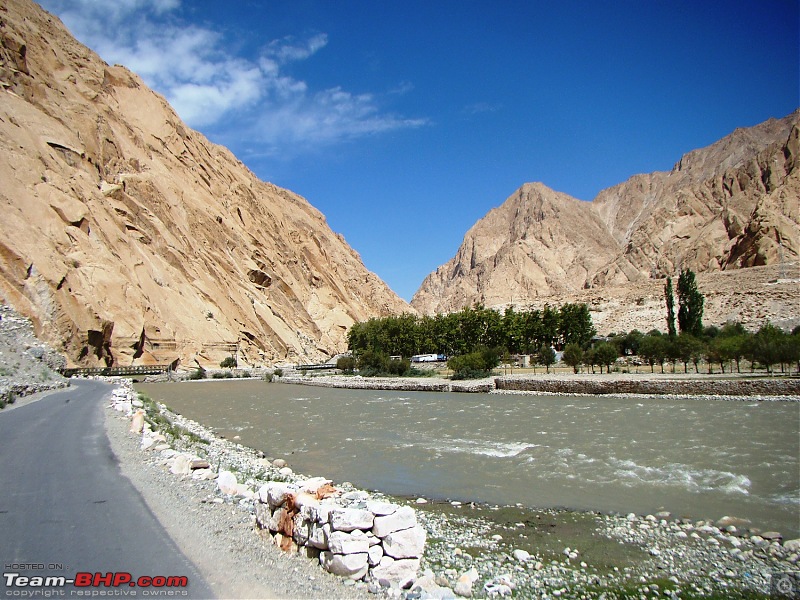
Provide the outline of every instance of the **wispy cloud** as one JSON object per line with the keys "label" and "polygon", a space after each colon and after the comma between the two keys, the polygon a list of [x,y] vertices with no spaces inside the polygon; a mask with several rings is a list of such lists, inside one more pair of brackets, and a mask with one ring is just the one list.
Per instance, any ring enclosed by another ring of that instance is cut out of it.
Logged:
{"label": "wispy cloud", "polygon": [[474,115],[484,113],[490,113],[495,112],[501,109],[503,105],[497,104],[492,104],[485,102],[480,102],[472,104],[466,106],[462,109],[462,113],[469,115]]}
{"label": "wispy cloud", "polygon": [[[249,143],[259,143],[264,153],[296,154],[307,149],[394,130],[419,127],[427,124],[427,119],[409,118],[384,111],[377,96],[370,93],[353,93],[339,87],[313,90],[307,82],[286,74],[286,65],[311,59],[328,44],[327,34],[320,33],[303,38],[286,37],[268,42],[257,57],[231,56],[223,33],[183,21],[180,16],[180,0],[43,0],[42,5],[59,16],[77,37],[96,51],[108,62],[125,65],[138,74],[152,87],[164,95],[184,120],[193,127],[214,129],[221,124],[237,121],[239,131],[246,132]],[[410,85],[404,82],[398,86],[406,92]]]}

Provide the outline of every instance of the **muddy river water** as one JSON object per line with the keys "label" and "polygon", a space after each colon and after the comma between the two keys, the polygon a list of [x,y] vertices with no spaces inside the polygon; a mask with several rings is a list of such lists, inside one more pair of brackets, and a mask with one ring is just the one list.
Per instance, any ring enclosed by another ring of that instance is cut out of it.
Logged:
{"label": "muddy river water", "polygon": [[800,537],[800,403],[661,398],[591,397],[405,392],[339,389],[249,381],[210,381],[175,384],[142,384],[136,387],[174,410],[268,456],[285,458],[295,471],[350,482],[362,488],[400,495],[537,507],[559,507],[606,512],[654,513],[661,510],[696,519],[718,519],[725,515],[750,520],[753,527],[780,531],[787,537]]}

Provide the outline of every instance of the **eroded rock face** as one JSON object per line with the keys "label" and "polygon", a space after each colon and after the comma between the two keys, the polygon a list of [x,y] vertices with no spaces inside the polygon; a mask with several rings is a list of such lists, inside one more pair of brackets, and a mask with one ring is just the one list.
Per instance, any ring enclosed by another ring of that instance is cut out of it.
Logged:
{"label": "eroded rock face", "polygon": [[[469,229],[455,257],[427,277],[411,302],[421,313],[449,312],[477,302],[490,306],[548,301],[559,303],[566,297],[588,290],[619,289],[675,274],[681,268],[690,268],[700,274],[742,271],[747,267],[784,264],[784,279],[798,278],[800,174],[797,169],[800,146],[800,110],[781,120],[772,119],[750,129],[741,129],[709,147],[687,153],[671,171],[636,176],[602,192],[591,202],[582,202],[538,184],[527,184]],[[739,287],[738,291],[764,292],[759,288]]]}
{"label": "eroded rock face", "polygon": [[238,341],[244,364],[261,364],[283,359],[316,361],[346,349],[345,332],[354,321],[410,310],[406,304],[361,263],[360,257],[326,223],[325,218],[302,197],[257,179],[234,155],[184,125],[164,99],[147,88],[139,77],[122,67],[108,65],[69,35],[59,20],[27,0],[9,0],[0,4],[0,204],[0,295],[33,321],[38,333],[77,363],[102,364],[218,362],[231,351],[223,343]]}

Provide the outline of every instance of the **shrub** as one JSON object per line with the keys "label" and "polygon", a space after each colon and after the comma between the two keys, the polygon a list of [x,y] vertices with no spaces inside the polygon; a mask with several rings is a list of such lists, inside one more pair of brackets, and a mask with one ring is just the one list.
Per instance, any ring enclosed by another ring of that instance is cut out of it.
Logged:
{"label": "shrub", "polygon": [[273,380],[273,374],[269,373],[265,373],[263,377],[264,380],[268,382],[272,382]]}
{"label": "shrub", "polygon": [[220,366],[222,368],[233,368],[237,366],[237,362],[235,358],[236,357],[230,356],[228,357],[227,357],[221,361]]}
{"label": "shrub", "polygon": [[453,372],[452,379],[471,379],[489,377],[492,371],[499,363],[499,352],[494,349],[482,348],[474,352],[467,354],[455,356],[448,360],[448,366]]}
{"label": "shrub", "polygon": [[283,371],[281,368],[277,368],[273,370],[273,375],[277,377],[282,377],[283,375]]}
{"label": "shrub", "polygon": [[410,371],[411,367],[410,360],[406,359],[393,359],[389,361],[388,367],[388,371],[391,375],[400,376],[406,375]]}
{"label": "shrub", "polygon": [[200,380],[204,379],[206,374],[204,370],[202,368],[198,368],[197,370],[191,372],[188,377],[189,380]]}
{"label": "shrub", "polygon": [[336,364],[336,368],[346,373],[352,373],[356,366],[356,360],[351,356],[343,356],[338,358]]}

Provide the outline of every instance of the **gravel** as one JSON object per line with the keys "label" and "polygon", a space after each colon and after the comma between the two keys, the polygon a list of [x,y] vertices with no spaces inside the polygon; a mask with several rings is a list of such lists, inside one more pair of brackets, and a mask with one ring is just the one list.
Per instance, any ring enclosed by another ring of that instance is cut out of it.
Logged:
{"label": "gravel", "polygon": [[8,306],[0,304],[0,408],[13,403],[17,398],[44,391],[65,387],[69,382],[55,371],[65,366],[65,361],[63,357],[36,338],[30,320],[21,316]]}

